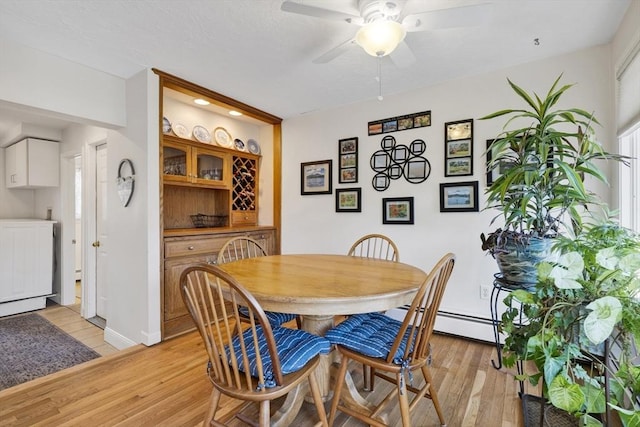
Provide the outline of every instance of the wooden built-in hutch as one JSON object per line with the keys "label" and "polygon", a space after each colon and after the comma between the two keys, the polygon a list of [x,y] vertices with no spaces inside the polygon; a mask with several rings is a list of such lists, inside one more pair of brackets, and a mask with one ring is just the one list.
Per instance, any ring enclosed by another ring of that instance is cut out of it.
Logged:
{"label": "wooden built-in hutch", "polygon": [[[160,191],[162,239],[161,250],[162,279],[161,318],[163,340],[196,328],[182,301],[179,286],[179,276],[185,268],[195,263],[215,263],[219,249],[229,238],[241,235],[249,236],[259,241],[271,255],[280,253],[281,147],[281,119],[272,115],[210,90],[154,69],[159,78],[160,90],[159,110],[161,187]],[[223,128],[227,134],[237,136],[240,145],[215,143],[214,129]],[[189,131],[197,125],[210,131],[211,141],[201,142]],[[242,149],[250,138],[259,142],[259,151]],[[167,123],[179,123],[188,133],[171,131]],[[192,103],[196,97],[208,101],[210,105],[200,107]],[[237,119],[228,115],[231,110],[242,113]]]}

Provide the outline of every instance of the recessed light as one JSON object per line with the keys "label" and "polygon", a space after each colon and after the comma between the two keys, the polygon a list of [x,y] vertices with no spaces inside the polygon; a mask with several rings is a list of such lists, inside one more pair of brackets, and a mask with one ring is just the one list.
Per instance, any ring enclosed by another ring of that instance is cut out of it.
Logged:
{"label": "recessed light", "polygon": [[241,116],[242,114],[243,113],[234,110],[230,110],[232,111],[229,111],[229,114],[233,116]]}
{"label": "recessed light", "polygon": [[211,104],[210,103],[210,102],[204,99],[198,98],[196,99],[194,99],[194,103],[198,104],[199,105],[203,105],[203,106]]}

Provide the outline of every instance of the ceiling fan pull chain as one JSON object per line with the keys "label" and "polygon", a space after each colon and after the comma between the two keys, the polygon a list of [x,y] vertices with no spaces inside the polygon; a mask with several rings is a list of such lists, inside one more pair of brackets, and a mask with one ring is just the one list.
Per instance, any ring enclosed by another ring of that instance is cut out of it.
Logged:
{"label": "ceiling fan pull chain", "polygon": [[378,74],[377,78],[379,86],[379,94],[377,99],[380,101],[384,100],[383,99],[382,90],[382,81],[381,70],[382,60],[382,56],[378,56]]}

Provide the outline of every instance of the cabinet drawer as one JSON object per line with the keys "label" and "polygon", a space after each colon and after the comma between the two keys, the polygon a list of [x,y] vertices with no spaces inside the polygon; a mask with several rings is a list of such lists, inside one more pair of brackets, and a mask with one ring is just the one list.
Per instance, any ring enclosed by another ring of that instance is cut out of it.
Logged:
{"label": "cabinet drawer", "polygon": [[232,211],[232,225],[257,225],[257,211]]}
{"label": "cabinet drawer", "polygon": [[223,236],[219,237],[195,238],[191,239],[165,241],[165,258],[169,258],[194,255],[197,254],[213,254],[217,252],[227,239],[227,237]]}

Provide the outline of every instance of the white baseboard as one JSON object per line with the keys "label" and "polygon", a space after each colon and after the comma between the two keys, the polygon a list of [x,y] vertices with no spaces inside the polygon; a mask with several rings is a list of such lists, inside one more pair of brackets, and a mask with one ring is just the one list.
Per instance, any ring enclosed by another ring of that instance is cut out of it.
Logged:
{"label": "white baseboard", "polygon": [[149,346],[159,343],[161,340],[161,333],[159,330],[158,332],[152,333],[148,333],[144,332],[142,333],[143,339],[142,345],[143,344]]}
{"label": "white baseboard", "polygon": [[137,343],[107,327],[106,327],[104,331],[104,340],[111,345],[120,350],[136,345]]}

